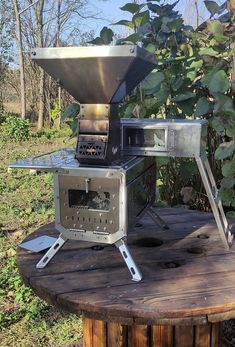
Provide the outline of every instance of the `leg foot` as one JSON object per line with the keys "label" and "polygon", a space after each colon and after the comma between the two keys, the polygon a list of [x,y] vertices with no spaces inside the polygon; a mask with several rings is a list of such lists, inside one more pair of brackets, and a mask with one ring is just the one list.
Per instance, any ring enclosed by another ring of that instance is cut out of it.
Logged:
{"label": "leg foot", "polygon": [[40,269],[45,267],[50,261],[58,251],[64,244],[66,241],[66,239],[63,239],[60,235],[59,237],[51,247],[37,264],[36,267]]}
{"label": "leg foot", "polygon": [[119,250],[130,272],[132,276],[132,280],[137,282],[141,280],[142,279],[142,275],[140,271],[133,258],[132,257],[127,245],[126,244],[123,239],[121,239],[115,243],[116,246]]}
{"label": "leg foot", "polygon": [[168,230],[170,229],[166,222],[160,217],[152,207],[150,207],[146,212],[152,219],[152,220],[164,230]]}

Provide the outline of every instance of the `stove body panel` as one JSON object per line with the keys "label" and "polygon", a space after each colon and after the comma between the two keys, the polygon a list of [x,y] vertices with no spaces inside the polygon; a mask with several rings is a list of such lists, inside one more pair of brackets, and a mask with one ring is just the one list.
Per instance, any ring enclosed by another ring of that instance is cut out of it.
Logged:
{"label": "stove body panel", "polygon": [[55,206],[56,210],[55,225],[58,230],[68,239],[84,240],[89,241],[107,243],[114,243],[121,238],[127,235],[129,228],[135,224],[138,218],[148,205],[151,205],[155,199],[156,173],[155,161],[151,158],[133,158],[125,162],[119,167],[82,167],[54,174],[55,189]]}

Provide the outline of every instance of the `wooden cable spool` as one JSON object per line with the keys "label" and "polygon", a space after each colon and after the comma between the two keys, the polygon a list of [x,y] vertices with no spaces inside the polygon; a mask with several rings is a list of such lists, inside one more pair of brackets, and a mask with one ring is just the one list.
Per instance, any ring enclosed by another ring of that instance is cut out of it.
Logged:
{"label": "wooden cable spool", "polygon": [[[235,255],[234,250],[226,251],[223,246],[212,214],[203,213],[182,209],[161,209],[157,212],[170,225],[170,230],[162,231],[147,217],[143,218],[140,225],[132,230],[128,236],[128,243],[134,258],[143,272],[143,280],[137,283],[132,281],[129,273],[117,249],[111,245],[102,245],[98,247],[93,243],[74,241],[68,241],[44,269],[36,269],[36,264],[43,255],[40,253],[31,253],[18,247],[17,258],[19,270],[24,282],[30,286],[37,295],[51,304],[84,317],[83,346],[88,347],[200,347],[216,347],[220,345],[220,322],[235,317],[235,278],[234,273]],[[27,240],[43,235],[55,236],[59,234],[50,223],[28,236]]]}

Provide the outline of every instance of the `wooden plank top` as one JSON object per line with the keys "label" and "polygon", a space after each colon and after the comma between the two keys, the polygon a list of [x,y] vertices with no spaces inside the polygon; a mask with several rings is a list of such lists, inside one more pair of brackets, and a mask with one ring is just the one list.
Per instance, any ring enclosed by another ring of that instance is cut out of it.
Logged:
{"label": "wooden plank top", "polygon": [[[44,269],[36,269],[36,265],[44,253],[34,253],[18,248],[17,255],[18,268],[23,279],[35,292],[39,297],[60,308],[95,319],[119,322],[123,324],[133,324],[190,325],[221,321],[235,317],[235,247],[228,251],[224,249],[212,214],[205,213],[183,209],[167,209],[157,209],[159,215],[170,225],[170,230],[163,231],[146,215],[141,221],[141,225],[133,229],[128,236],[128,244],[132,254],[143,274],[143,280],[137,283],[132,281],[130,274],[117,248],[113,245],[104,245],[97,250],[94,243],[79,241],[68,241]],[[54,228],[52,223],[39,229],[27,237],[26,241],[42,235],[58,236],[58,232]],[[235,231],[235,221],[232,225],[232,230]]]}

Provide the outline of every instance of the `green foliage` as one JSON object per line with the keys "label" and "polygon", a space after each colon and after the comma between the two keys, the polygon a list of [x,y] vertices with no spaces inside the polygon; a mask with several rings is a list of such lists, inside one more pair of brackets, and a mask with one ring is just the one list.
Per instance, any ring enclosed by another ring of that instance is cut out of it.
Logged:
{"label": "green foliage", "polygon": [[[232,50],[234,37],[230,28],[234,19],[232,13],[225,13],[222,17],[218,17],[226,8],[226,4],[220,5],[215,1],[204,1],[205,5],[211,16],[209,20],[196,30],[184,24],[181,15],[174,9],[178,1],[168,5],[165,1],[148,1],[144,3],[128,3],[120,9],[132,15],[131,19],[122,19],[114,25],[123,25],[133,29],[133,33],[118,41],[117,44],[127,44],[140,42],[143,47],[150,52],[156,54],[157,62],[154,70],[125,102],[121,108],[121,115],[127,117],[137,116],[142,117],[187,118],[193,119],[198,118],[209,119],[209,133],[208,152],[218,185],[222,178],[219,164],[214,160],[226,160],[222,172],[225,177],[233,179],[235,175],[233,169],[235,157],[235,148],[234,144],[235,128],[234,89],[230,76],[234,51]],[[178,190],[172,188],[170,182],[176,186],[180,179],[180,164],[169,163],[163,166],[162,176],[166,181],[167,189],[171,191],[171,195],[167,198],[168,204],[179,202]],[[191,181],[186,178],[182,185],[193,184],[196,190],[201,191],[201,186],[198,182],[200,177],[191,177]],[[230,197],[222,193],[221,197],[227,205]],[[222,142],[222,138],[226,137],[227,143]],[[171,171],[174,178],[168,176]],[[176,167],[173,175],[172,167]],[[215,151],[215,159],[213,155]]]}
{"label": "green foliage", "polygon": [[54,126],[56,122],[60,117],[61,113],[61,112],[58,101],[56,101],[53,106],[51,110],[50,111],[50,118],[53,124]]}
{"label": "green foliage", "polygon": [[42,174],[31,174],[26,170],[15,170],[8,174],[7,169],[8,164],[18,159],[38,154],[49,150],[54,150],[63,147],[65,138],[44,139],[43,136],[31,138],[21,146],[17,146],[12,140],[5,143],[0,154],[0,236],[0,333],[0,347],[11,346],[71,346],[78,342],[82,332],[82,321],[76,316],[60,312],[35,296],[28,286],[24,285],[19,275],[15,257],[16,249],[26,236],[41,226],[54,220],[53,195],[53,177],[52,173]]}
{"label": "green foliage", "polygon": [[113,39],[113,31],[110,29],[106,27],[105,27],[101,30],[100,35],[100,37],[96,37],[94,40],[87,42],[89,43],[97,45],[107,45],[111,43]]}
{"label": "green foliage", "polygon": [[15,141],[24,141],[29,139],[29,136],[30,124],[28,120],[23,120],[15,116],[14,116],[9,115],[6,119],[4,123],[2,124],[3,138],[8,139]]}
{"label": "green foliage", "polygon": [[80,109],[80,105],[77,103],[73,103],[66,108],[62,114],[61,121],[66,123],[68,125],[72,132],[71,137],[75,136],[77,134],[78,130],[78,116]]}
{"label": "green foliage", "polygon": [[215,1],[205,0],[204,2],[208,11],[210,12],[212,16],[216,14],[220,11],[220,7]]}

